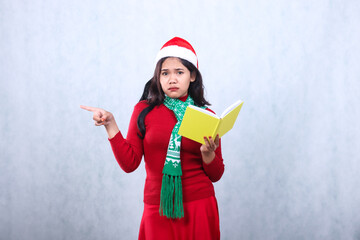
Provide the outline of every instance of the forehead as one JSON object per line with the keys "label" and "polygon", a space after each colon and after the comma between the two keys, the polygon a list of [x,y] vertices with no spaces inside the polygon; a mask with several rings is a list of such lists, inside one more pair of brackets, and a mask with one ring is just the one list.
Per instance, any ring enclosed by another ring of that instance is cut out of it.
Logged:
{"label": "forehead", "polygon": [[170,57],[166,59],[162,64],[162,69],[166,69],[179,68],[186,68],[181,62],[179,58],[175,57]]}

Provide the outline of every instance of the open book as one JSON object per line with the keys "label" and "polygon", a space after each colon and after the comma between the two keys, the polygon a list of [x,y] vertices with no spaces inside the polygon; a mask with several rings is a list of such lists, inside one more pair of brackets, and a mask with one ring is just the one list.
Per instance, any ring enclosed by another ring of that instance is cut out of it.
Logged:
{"label": "open book", "polygon": [[233,104],[226,109],[220,116],[220,117],[205,109],[195,106],[191,105],[187,107],[186,111],[181,124],[178,134],[185,137],[205,145],[204,136],[208,137],[211,136],[214,140],[217,134],[221,137],[230,130],[232,129],[243,104],[243,100],[238,100]]}

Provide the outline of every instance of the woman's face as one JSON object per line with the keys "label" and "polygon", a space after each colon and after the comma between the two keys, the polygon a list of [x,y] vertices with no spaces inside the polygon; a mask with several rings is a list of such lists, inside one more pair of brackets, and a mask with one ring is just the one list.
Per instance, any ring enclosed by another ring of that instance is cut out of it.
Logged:
{"label": "woman's face", "polygon": [[181,63],[180,59],[174,57],[170,57],[165,60],[162,64],[160,75],[160,82],[163,92],[168,96],[172,98],[179,98],[184,96],[188,94],[188,90],[190,83],[195,81],[195,74],[191,74],[189,70]]}

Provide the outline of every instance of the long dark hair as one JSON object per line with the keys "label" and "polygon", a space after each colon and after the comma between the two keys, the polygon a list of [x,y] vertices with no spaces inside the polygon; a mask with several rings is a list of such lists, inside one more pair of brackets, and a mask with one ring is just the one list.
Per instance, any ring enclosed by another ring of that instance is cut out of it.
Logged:
{"label": "long dark hair", "polygon": [[[146,100],[149,106],[144,109],[139,115],[137,121],[138,128],[140,132],[139,136],[142,140],[145,136],[146,131],[145,126],[145,118],[148,113],[156,106],[160,105],[164,102],[165,96],[160,84],[160,77],[161,69],[163,62],[169,57],[166,57],[159,60],[155,68],[154,75],[145,85],[143,93],[139,101]],[[201,74],[197,68],[193,64],[186,60],[179,58],[181,62],[190,72],[190,74],[196,74],[195,81],[190,83],[188,93],[194,101],[195,105],[200,107],[211,104],[204,98],[204,89],[203,82]]]}

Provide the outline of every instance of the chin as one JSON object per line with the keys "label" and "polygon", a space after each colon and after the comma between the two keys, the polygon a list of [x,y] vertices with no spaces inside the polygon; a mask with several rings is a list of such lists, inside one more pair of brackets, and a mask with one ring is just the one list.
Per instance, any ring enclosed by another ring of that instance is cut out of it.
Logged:
{"label": "chin", "polygon": [[181,94],[172,92],[168,93],[165,94],[171,98],[180,98],[181,96]]}

